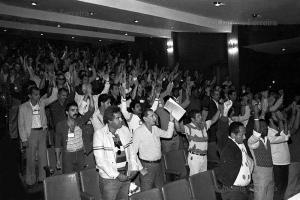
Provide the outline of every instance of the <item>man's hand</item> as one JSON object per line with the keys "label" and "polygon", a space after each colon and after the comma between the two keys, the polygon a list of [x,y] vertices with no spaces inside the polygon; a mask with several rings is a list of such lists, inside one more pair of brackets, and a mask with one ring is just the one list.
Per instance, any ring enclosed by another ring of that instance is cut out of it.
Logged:
{"label": "man's hand", "polygon": [[28,141],[24,141],[26,142],[22,142],[22,146],[23,148],[27,148],[28,146]]}
{"label": "man's hand", "polygon": [[131,180],[135,178],[138,172],[139,171],[130,171],[130,173],[128,177],[129,180]]}
{"label": "man's hand", "polygon": [[129,180],[127,176],[121,173],[120,173],[117,178],[120,182],[124,182]]}

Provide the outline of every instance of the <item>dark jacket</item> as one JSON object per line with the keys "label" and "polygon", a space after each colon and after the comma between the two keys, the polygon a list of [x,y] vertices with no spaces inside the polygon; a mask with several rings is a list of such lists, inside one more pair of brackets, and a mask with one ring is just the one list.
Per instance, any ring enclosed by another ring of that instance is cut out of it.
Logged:
{"label": "dark jacket", "polygon": [[[63,121],[59,122],[56,124],[55,147],[57,148],[61,148],[65,150],[67,142],[68,137],[68,133],[69,127],[66,120]],[[94,109],[90,109],[82,116],[77,118],[75,121],[76,126],[79,126],[82,130],[82,132],[83,142],[85,146],[89,143],[89,139],[86,137],[88,136],[85,132],[84,128],[86,123],[92,116],[94,112]]]}
{"label": "dark jacket", "polygon": [[234,183],[237,177],[240,170],[240,168],[242,164],[242,153],[238,146],[230,139],[228,138],[226,142],[226,144],[223,149],[220,156],[220,162],[219,166],[215,169],[215,173],[218,180],[220,182],[225,186],[232,186]]}

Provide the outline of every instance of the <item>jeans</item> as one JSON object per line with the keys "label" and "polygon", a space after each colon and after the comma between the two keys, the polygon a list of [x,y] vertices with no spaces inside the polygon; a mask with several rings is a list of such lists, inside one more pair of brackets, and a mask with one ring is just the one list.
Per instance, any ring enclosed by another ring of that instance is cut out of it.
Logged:
{"label": "jeans", "polygon": [[77,172],[83,170],[85,165],[85,161],[84,150],[80,150],[75,152],[70,152],[64,151],[62,155],[62,170],[64,174],[67,173]]}
{"label": "jeans", "polygon": [[289,166],[288,184],[285,194],[285,199],[286,199],[296,194],[300,193],[300,162],[292,162]]}
{"label": "jeans", "polygon": [[117,179],[105,179],[101,177],[100,176],[99,182],[100,190],[102,194],[102,199],[105,200],[128,200],[128,195],[130,183],[130,181],[122,182],[121,182]]}
{"label": "jeans", "polygon": [[261,167],[255,166],[252,176],[253,177],[254,191],[254,200],[273,200],[274,192],[274,186],[273,171],[273,167]]}
{"label": "jeans", "polygon": [[147,170],[147,173],[144,175],[140,174],[141,190],[142,191],[144,191],[152,189],[154,187],[155,187],[159,188],[163,186],[163,177],[161,163],[149,163],[142,161],[141,162],[142,166]]}

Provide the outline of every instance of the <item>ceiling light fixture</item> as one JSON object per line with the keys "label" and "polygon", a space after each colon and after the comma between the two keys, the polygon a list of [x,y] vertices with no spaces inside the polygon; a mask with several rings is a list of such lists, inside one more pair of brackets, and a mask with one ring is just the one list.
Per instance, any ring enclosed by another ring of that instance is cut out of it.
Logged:
{"label": "ceiling light fixture", "polygon": [[89,12],[89,15],[92,16],[96,13],[93,12]]}
{"label": "ceiling light fixture", "polygon": [[216,1],[212,3],[217,7],[224,6],[225,4],[219,1]]}
{"label": "ceiling light fixture", "polygon": [[7,29],[2,30],[5,32],[7,32]]}
{"label": "ceiling light fixture", "polygon": [[103,40],[99,39],[99,43],[100,42]]}
{"label": "ceiling light fixture", "polygon": [[72,36],[72,40],[73,39],[76,37]]}
{"label": "ceiling light fixture", "polygon": [[284,48],[281,49],[282,53],[283,52],[287,50]]}
{"label": "ceiling light fixture", "polygon": [[43,36],[45,34],[42,33],[39,35]]}
{"label": "ceiling light fixture", "polygon": [[31,2],[32,7],[33,6],[37,6],[37,3],[35,2]]}
{"label": "ceiling light fixture", "polygon": [[123,34],[126,36],[128,36],[128,33]]}
{"label": "ceiling light fixture", "polygon": [[134,19],[136,20],[132,21],[135,23],[139,23],[139,20]]}
{"label": "ceiling light fixture", "polygon": [[59,24],[56,26],[59,28],[62,26]]}

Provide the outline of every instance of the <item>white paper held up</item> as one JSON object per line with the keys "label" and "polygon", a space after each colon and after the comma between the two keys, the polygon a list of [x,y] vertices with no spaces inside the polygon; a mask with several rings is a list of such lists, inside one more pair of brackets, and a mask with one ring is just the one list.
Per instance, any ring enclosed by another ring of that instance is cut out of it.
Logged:
{"label": "white paper held up", "polygon": [[178,121],[180,120],[183,115],[184,115],[186,111],[177,103],[172,99],[170,98],[165,104],[164,109],[166,109],[171,114],[172,114],[173,117]]}

